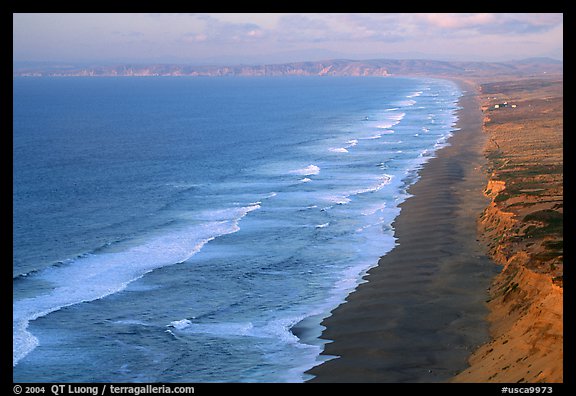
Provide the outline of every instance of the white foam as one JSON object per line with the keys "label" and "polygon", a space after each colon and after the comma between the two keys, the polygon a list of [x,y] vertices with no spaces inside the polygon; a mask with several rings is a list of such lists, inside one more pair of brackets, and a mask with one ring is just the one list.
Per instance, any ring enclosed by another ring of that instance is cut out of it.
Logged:
{"label": "white foam", "polygon": [[288,317],[272,319],[261,325],[255,326],[251,332],[252,336],[260,338],[270,338],[301,347],[305,347],[304,345],[299,343],[299,339],[290,330],[293,326],[302,320],[305,316],[299,316],[295,317]]}
{"label": "white foam", "polygon": [[289,173],[292,174],[306,176],[319,174],[320,170],[319,166],[313,165],[306,166],[307,167],[290,171]]}
{"label": "white foam", "polygon": [[150,238],[142,244],[112,253],[89,254],[72,261],[67,265],[49,268],[37,274],[42,280],[52,282],[55,286],[52,292],[31,298],[14,301],[13,306],[14,319],[13,324],[13,362],[14,366],[38,345],[38,339],[27,330],[29,322],[66,307],[85,302],[94,301],[124,290],[129,284],[156,269],[186,261],[200,251],[205,244],[220,236],[237,232],[239,228],[238,222],[250,212],[259,209],[259,205],[202,212],[201,217],[211,220],[198,225],[188,225],[164,234]]}
{"label": "white foam", "polygon": [[181,319],[183,320],[172,321],[169,325],[179,330],[185,329],[186,328],[193,324],[192,323],[190,320],[186,319]]}
{"label": "white foam", "polygon": [[[186,334],[206,334],[214,336],[222,337],[245,336],[249,335],[250,331],[253,327],[252,322],[242,323],[194,323],[185,319],[180,321],[171,322],[170,326],[174,327]],[[172,324],[181,322],[186,321],[185,325],[177,327]]]}
{"label": "white foam", "polygon": [[131,319],[127,319],[123,320],[119,320],[113,322],[116,324],[123,325],[144,326],[150,326],[150,324],[139,320]]}
{"label": "white foam", "polygon": [[325,228],[328,227],[330,223],[328,222],[326,223],[317,225],[314,227],[319,229],[321,228]]}
{"label": "white foam", "polygon": [[37,338],[27,331],[28,324],[28,320],[19,320],[14,317],[13,324],[13,367],[24,357],[38,346],[39,342]]}
{"label": "white foam", "polygon": [[227,322],[205,323],[195,323],[187,319],[184,319],[171,322],[168,326],[178,330],[180,334],[186,335],[201,334],[209,335],[215,337],[221,337],[225,338],[234,337],[248,337],[278,340],[285,343],[298,344],[298,338],[290,331],[291,327],[303,319],[303,317],[289,318],[271,319],[265,322],[256,324],[250,321],[246,322]]}
{"label": "white foam", "polygon": [[366,216],[370,216],[382,211],[386,209],[387,207],[386,202],[381,202],[383,203],[378,203],[368,207],[364,209],[361,213]]}
{"label": "white foam", "polygon": [[300,180],[300,182],[305,183],[307,183],[313,181],[309,178],[304,178]]}
{"label": "white foam", "polygon": [[406,107],[413,106],[416,102],[417,101],[410,99],[406,99],[408,100],[404,100],[396,102],[397,105],[402,107]]}
{"label": "white foam", "polygon": [[[323,197],[323,200],[327,201],[336,205],[346,205],[352,201],[352,197],[357,195],[376,192],[382,189],[387,185],[391,183],[393,176],[385,174],[378,179],[377,183],[365,188],[356,189],[342,194],[336,195],[328,195]],[[332,206],[323,208],[323,210],[331,209]],[[315,226],[319,229],[321,227]],[[326,226],[329,224],[327,222]]]}
{"label": "white foam", "polygon": [[357,145],[359,141],[357,140],[359,139],[352,139],[345,142],[348,144],[344,147],[340,147],[336,148],[334,147],[327,149],[331,152],[340,153],[346,153],[350,152],[347,150]]}
{"label": "white foam", "polygon": [[173,183],[166,183],[166,185],[173,188],[186,190],[201,186],[201,184],[195,183],[179,182],[175,182]]}
{"label": "white foam", "polygon": [[424,91],[419,91],[415,92],[406,96],[407,98],[411,98],[420,96],[423,92]]}
{"label": "white foam", "polygon": [[369,187],[362,189],[356,190],[350,195],[354,195],[368,193],[379,191],[391,182],[394,176],[385,174],[385,175],[381,177],[377,183]]}
{"label": "white foam", "polygon": [[401,112],[393,115],[388,115],[387,118],[389,118],[395,121],[400,121],[405,117],[406,113],[405,112]]}
{"label": "white foam", "polygon": [[256,202],[248,204],[250,205],[242,208],[241,206],[234,208],[218,209],[202,211],[198,213],[193,215],[192,217],[199,220],[212,221],[225,221],[236,218],[239,220],[251,211],[259,209],[261,202]]}
{"label": "white foam", "polygon": [[330,195],[325,197],[324,196],[324,200],[339,205],[343,205],[348,203],[352,201],[351,200],[348,195]]}
{"label": "white foam", "polygon": [[381,129],[388,129],[398,124],[402,121],[406,114],[406,113],[402,112],[398,112],[400,113],[388,114],[386,115],[386,119],[384,123],[380,123],[379,125],[376,125],[376,128]]}

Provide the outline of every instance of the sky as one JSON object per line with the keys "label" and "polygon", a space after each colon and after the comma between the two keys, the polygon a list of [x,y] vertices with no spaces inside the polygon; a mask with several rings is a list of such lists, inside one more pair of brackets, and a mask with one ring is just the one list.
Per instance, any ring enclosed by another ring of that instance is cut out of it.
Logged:
{"label": "sky", "polygon": [[14,13],[13,18],[13,61],[119,63],[147,63],[235,64],[278,63],[339,58],[354,59],[373,59],[380,58],[491,61],[505,61],[536,57],[550,57],[563,60],[563,14],[539,13],[324,13],[209,13],[200,14],[180,13],[80,13],[53,14],[49,13]]}

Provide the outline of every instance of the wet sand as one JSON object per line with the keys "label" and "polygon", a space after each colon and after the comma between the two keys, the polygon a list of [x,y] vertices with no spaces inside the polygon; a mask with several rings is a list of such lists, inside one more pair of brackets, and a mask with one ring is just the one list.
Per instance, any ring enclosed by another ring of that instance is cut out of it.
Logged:
{"label": "wet sand", "polygon": [[487,137],[482,132],[482,117],[476,89],[470,82],[458,82],[465,93],[460,100],[458,129],[449,141],[451,145],[438,151],[437,157],[430,160],[420,172],[421,178],[409,190],[412,196],[401,205],[402,210],[394,225],[398,245],[367,273],[365,280],[322,324],[327,327],[321,338],[334,341],[325,345],[324,355],[338,356],[312,369],[308,372],[315,376],[310,382],[445,382],[468,367],[468,359],[472,351],[489,339],[487,316],[487,290],[491,281],[500,269],[486,255],[485,249],[477,239],[477,218],[489,201],[482,193],[486,183],[486,177],[481,168],[485,162],[483,148]]}

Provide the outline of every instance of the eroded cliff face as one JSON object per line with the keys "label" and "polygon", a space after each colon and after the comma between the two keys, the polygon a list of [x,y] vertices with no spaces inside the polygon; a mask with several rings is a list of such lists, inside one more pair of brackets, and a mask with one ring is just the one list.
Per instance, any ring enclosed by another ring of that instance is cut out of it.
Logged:
{"label": "eroded cliff face", "polygon": [[[494,261],[504,267],[491,286],[489,301],[492,342],[483,345],[471,356],[471,367],[454,378],[455,382],[563,382],[563,172],[562,139],[562,82],[544,81],[527,91],[515,80],[510,85],[505,82],[489,84],[482,98],[485,112],[484,129],[490,136],[486,152],[490,177],[484,193],[492,200],[478,219],[478,232]],[[494,109],[494,102],[501,104],[504,100],[518,104],[516,108]]]}
{"label": "eroded cliff face", "polygon": [[499,193],[505,190],[506,186],[504,181],[490,179],[484,192],[491,200],[490,204],[485,209],[480,216],[479,223],[479,234],[488,248],[490,254],[495,261],[501,264],[505,264],[511,253],[511,246],[507,243],[502,243],[510,239],[511,230],[516,229],[518,222],[515,218],[514,213],[506,211],[495,203],[495,199]]}
{"label": "eroded cliff face", "polygon": [[528,258],[525,253],[519,252],[512,256],[492,286],[491,291],[492,298],[489,303],[491,327],[493,340],[477,349],[470,359],[470,368],[457,376],[454,382],[503,382],[510,383],[563,382],[563,297],[562,288],[553,284],[547,275],[537,273],[526,268],[524,264]]}
{"label": "eroded cliff face", "polygon": [[533,255],[528,251],[520,249],[512,242],[521,226],[521,222],[516,218],[514,213],[503,210],[494,201],[500,191],[504,191],[505,183],[491,179],[486,188],[493,200],[483,213],[479,222],[479,227],[492,259],[503,266],[502,272],[497,276],[490,289],[490,298],[489,302],[492,341],[480,347],[474,354],[470,360],[471,367],[454,379],[458,382],[505,382],[509,383],[526,382],[563,382],[563,292],[562,287],[554,283],[550,273],[540,272],[529,268]]}

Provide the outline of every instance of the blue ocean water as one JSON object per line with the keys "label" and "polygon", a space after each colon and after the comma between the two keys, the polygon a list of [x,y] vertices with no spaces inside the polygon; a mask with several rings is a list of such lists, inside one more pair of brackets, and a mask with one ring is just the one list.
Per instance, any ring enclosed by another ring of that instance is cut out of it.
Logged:
{"label": "blue ocean water", "polygon": [[73,382],[301,382],[311,377],[304,372],[322,361],[321,321],[361,282],[361,276],[395,245],[392,224],[420,167],[444,145],[454,130],[459,89],[452,81],[424,78],[328,78],[314,77],[238,78],[18,78],[14,79],[13,186],[13,381]]}

